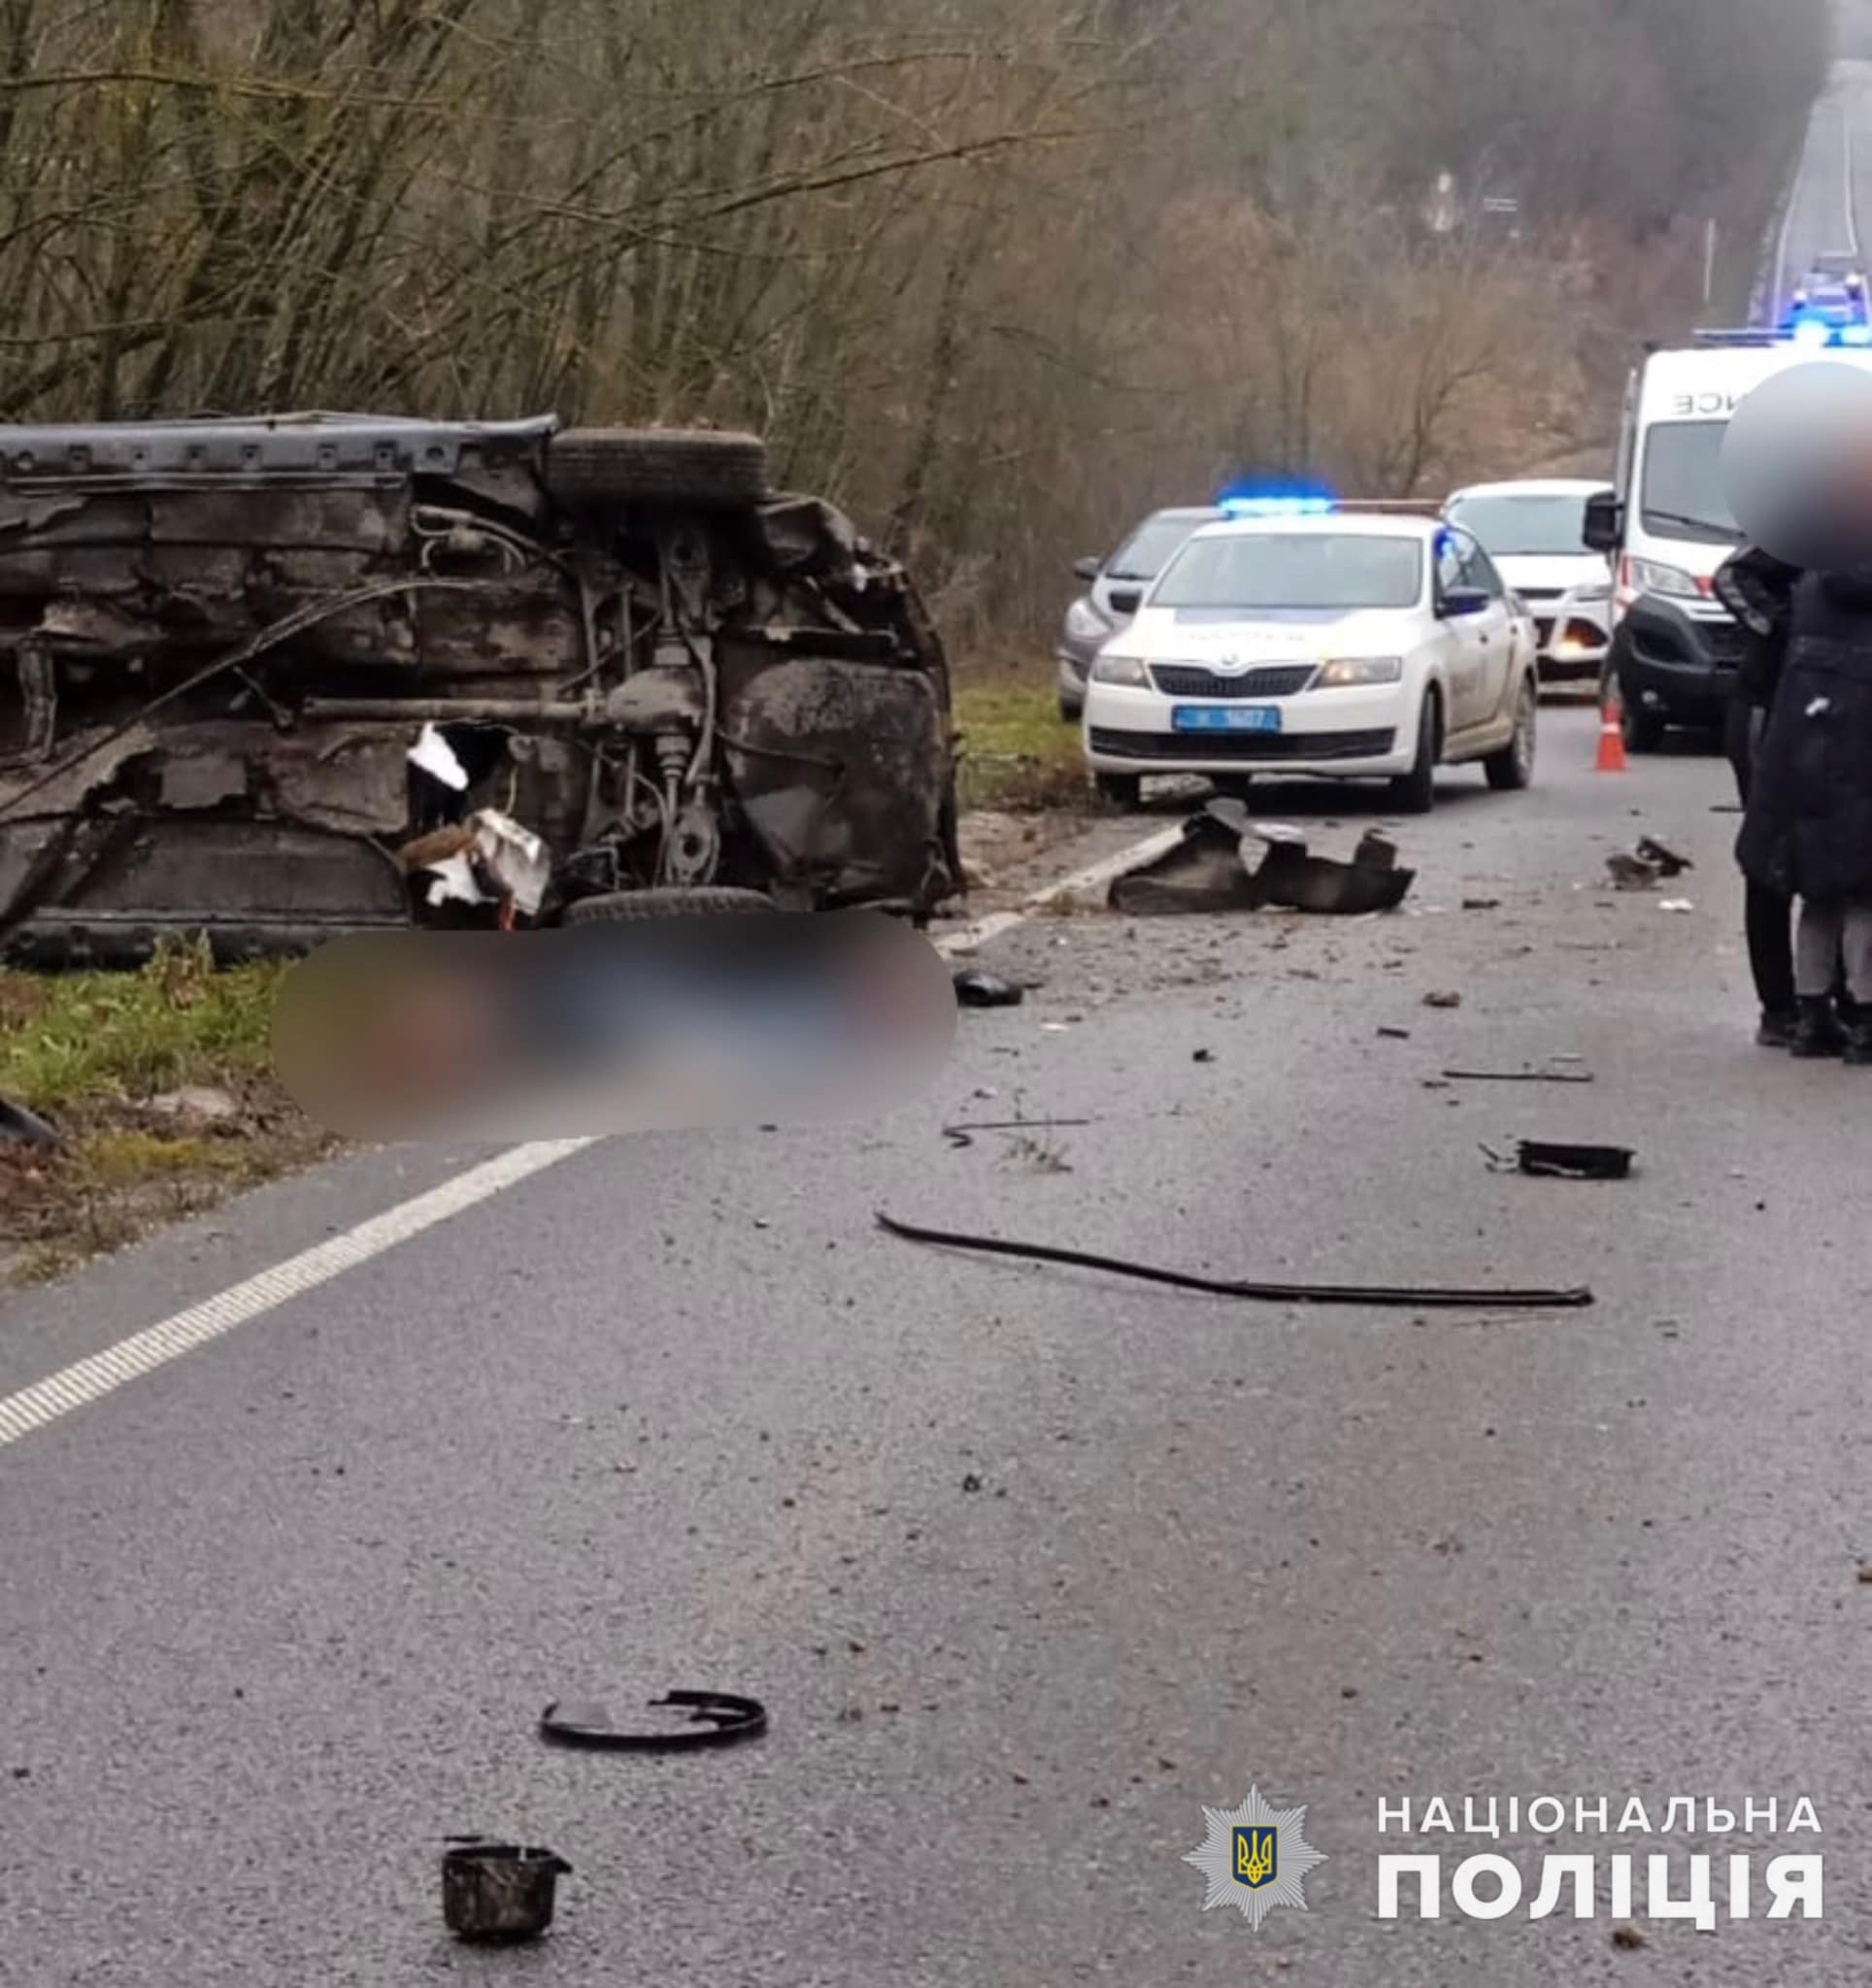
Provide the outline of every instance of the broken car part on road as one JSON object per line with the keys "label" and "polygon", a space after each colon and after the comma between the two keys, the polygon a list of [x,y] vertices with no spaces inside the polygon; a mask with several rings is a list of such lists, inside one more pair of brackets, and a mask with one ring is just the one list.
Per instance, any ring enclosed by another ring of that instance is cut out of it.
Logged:
{"label": "broken car part on road", "polygon": [[1041,1118],[977,1122],[943,1126],[943,1135],[956,1150],[967,1149],[973,1145],[975,1135],[984,1133],[1027,1134],[1064,1129],[1082,1129],[1092,1125],[1092,1120],[1082,1118]]}
{"label": "broken car part on road", "polygon": [[902,1222],[880,1209],[874,1219],[886,1234],[914,1242],[1091,1270],[1217,1296],[1269,1303],[1430,1309],[1580,1309],[1595,1302],[1589,1288],[1509,1290],[1283,1283],[1221,1279],[1071,1249],[942,1231]]}
{"label": "broken car part on road", "polygon": [[1586,1071],[1550,1067],[1526,1069],[1520,1071],[1484,1071],[1448,1068],[1442,1072],[1443,1078],[1450,1081],[1488,1082],[1587,1084],[1594,1081],[1593,1074]]}
{"label": "broken car part on road", "polygon": [[760,1702],[748,1697],[709,1691],[672,1690],[663,1699],[649,1701],[649,1708],[686,1712],[686,1723],[677,1728],[636,1733],[616,1728],[605,1706],[588,1703],[549,1705],[541,1718],[541,1735],[556,1743],[586,1750],[654,1752],[689,1751],[725,1745],[761,1737],[768,1728],[768,1714]]}
{"label": "broken car part on road", "polygon": [[1621,1146],[1531,1141],[1520,1142],[1511,1160],[1483,1147],[1492,1164],[1532,1176],[1588,1180],[1621,1180],[1629,1177],[1635,1157],[1634,1150]]}
{"label": "broken car part on road", "polygon": [[1127,915],[1168,915],[1283,909],[1328,914],[1362,915],[1395,910],[1411,889],[1417,872],[1399,866],[1397,848],[1377,831],[1366,833],[1349,863],[1313,855],[1299,831],[1285,826],[1248,823],[1238,805],[1214,801],[1186,823],[1181,844],[1114,880],[1109,893],[1110,909]]}
{"label": "broken car part on road", "polygon": [[745,888],[795,911],[868,905],[926,917],[958,879],[948,662],[908,576],[818,499],[770,495],[757,439],[704,431],[561,430],[552,418],[485,424],[321,414],[0,429],[0,955],[29,966],[135,964],[167,933],[206,931],[221,959],[299,951],[337,934],[385,926],[554,923],[577,906],[661,889]]}
{"label": "broken car part on road", "polygon": [[452,1839],[441,1862],[445,1925],[458,1938],[470,1942],[510,1943],[537,1938],[549,1929],[553,1919],[557,1878],[571,1873],[572,1866],[550,1849],[484,1841],[478,1839]]}
{"label": "broken car part on road", "polygon": [[953,987],[958,1007],[979,1010],[1007,1009],[1022,1006],[1025,999],[1025,989],[1018,983],[979,969],[970,968],[956,972],[953,977]]}
{"label": "broken car part on road", "polygon": [[1653,838],[1645,837],[1629,851],[1615,851],[1605,859],[1607,870],[1616,889],[1625,891],[1649,890],[1660,881],[1674,878],[1694,868],[1693,863]]}

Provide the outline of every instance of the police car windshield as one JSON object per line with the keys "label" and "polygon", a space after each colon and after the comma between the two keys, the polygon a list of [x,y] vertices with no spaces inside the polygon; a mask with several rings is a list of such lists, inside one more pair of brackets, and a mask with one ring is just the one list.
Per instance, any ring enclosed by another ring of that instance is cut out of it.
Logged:
{"label": "police car windshield", "polygon": [[1258,533],[1191,542],[1171,565],[1152,596],[1153,607],[1187,610],[1236,611],[1406,609],[1420,604],[1422,587],[1422,547],[1417,539],[1388,535],[1347,533]]}
{"label": "police car windshield", "polygon": [[1457,500],[1450,509],[1450,518],[1469,531],[1493,557],[1582,555],[1584,551],[1585,496],[1548,494],[1481,496]]}
{"label": "police car windshield", "polygon": [[1722,455],[1726,427],[1720,421],[1663,423],[1654,426],[1647,441],[1641,476],[1641,517],[1646,530],[1659,536],[1717,544],[1737,544],[1743,536],[1731,514],[1722,489]]}
{"label": "police car windshield", "polygon": [[1153,580],[1195,530],[1219,517],[1219,513],[1176,516],[1159,514],[1146,520],[1111,558],[1105,573],[1111,580]]}

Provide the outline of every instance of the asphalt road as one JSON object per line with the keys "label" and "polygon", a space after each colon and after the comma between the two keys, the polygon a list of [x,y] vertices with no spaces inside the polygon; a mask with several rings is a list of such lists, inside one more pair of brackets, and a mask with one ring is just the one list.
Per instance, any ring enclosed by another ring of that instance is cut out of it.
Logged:
{"label": "asphalt road", "polygon": [[1836,63],[1827,89],[1815,107],[1805,148],[1778,239],[1768,299],[1769,322],[1779,323],[1793,293],[1823,255],[1862,256],[1865,233],[1872,229],[1872,61],[1854,59]]}
{"label": "asphalt road", "polygon": [[[1421,878],[1403,913],[1377,921],[1038,919],[992,943],[986,958],[1041,982],[1021,1010],[965,1016],[953,1068],[920,1105],[852,1130],[642,1138],[598,1143],[0,1450],[0,1980],[10,1988],[327,1988],[327,1984],[1004,1984],[1316,1981],[1321,1988],[1862,1982],[1868,1967],[1868,1439],[1864,1220],[1872,1078],[1755,1049],[1722,762],[1688,750],[1595,776],[1589,713],[1547,712],[1538,788],[1511,798],[1452,773],[1435,817],[1400,830]],[[367,1156],[264,1192],[51,1290],[0,1305],[0,1399],[431,1184],[477,1156],[409,1150]],[[1615,1947],[1610,1919],[1379,1920],[1379,1849],[1639,1854],[1697,1850],[1768,1854],[1825,1852],[1822,1921],[1651,1924],[1642,1949]],[[916,1248],[873,1230],[878,1206],[907,1217],[1249,1276],[1595,1285],[1594,1309],[1526,1317],[1257,1307]],[[1824,1837],[1404,1843],[1375,1831],[1380,1798],[1610,1798],[1814,1801]],[[534,1721],[552,1698],[634,1699],[695,1684],[760,1695],[775,1722],[760,1743],[688,1758],[588,1757],[545,1749]],[[472,1831],[552,1845],[574,1864],[552,1938],[526,1953],[463,1950],[440,1929],[440,1839]],[[1250,1930],[1181,1859],[1250,1787],[1309,1810],[1309,1906]],[[1492,1173],[1478,1146],[1540,1133],[1631,1143],[1636,1177],[1594,1187]],[[1688,848],[1688,915],[1604,887],[1604,855],[1649,829]],[[1510,1069],[1578,1055],[1591,1086],[1440,1085],[1446,1066]],[[1022,1114],[1091,1119],[1088,1127],[953,1148],[944,1122]],[[1339,794],[1269,797],[1341,849],[1367,818]]]}

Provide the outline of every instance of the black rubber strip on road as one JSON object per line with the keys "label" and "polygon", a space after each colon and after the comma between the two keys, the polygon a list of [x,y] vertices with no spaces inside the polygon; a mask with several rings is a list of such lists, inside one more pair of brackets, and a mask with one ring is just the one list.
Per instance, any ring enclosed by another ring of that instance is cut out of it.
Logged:
{"label": "black rubber strip on road", "polygon": [[1497,1310],[1582,1309],[1596,1302],[1589,1287],[1484,1290],[1457,1288],[1282,1283],[1227,1279],[1146,1265],[1069,1248],[948,1232],[906,1223],[879,1209],[874,1216],[879,1227],[888,1234],[913,1242],[1091,1270],[1176,1288],[1248,1301],[1297,1305]]}

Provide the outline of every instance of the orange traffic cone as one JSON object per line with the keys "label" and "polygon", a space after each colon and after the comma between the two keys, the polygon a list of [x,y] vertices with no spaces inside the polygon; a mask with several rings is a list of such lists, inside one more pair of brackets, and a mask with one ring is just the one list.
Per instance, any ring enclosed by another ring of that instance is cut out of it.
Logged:
{"label": "orange traffic cone", "polygon": [[1595,768],[1598,773],[1621,773],[1628,770],[1622,732],[1621,713],[1617,687],[1610,692],[1602,711],[1602,721],[1598,741]]}

